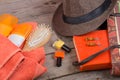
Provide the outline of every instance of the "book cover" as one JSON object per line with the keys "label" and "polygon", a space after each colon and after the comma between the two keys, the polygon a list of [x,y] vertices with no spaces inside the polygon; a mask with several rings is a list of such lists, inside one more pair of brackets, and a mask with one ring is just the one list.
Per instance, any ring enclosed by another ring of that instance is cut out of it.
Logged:
{"label": "book cover", "polygon": [[[96,53],[96,52],[100,52],[99,51],[104,49],[105,48],[109,46],[108,39],[108,37],[107,30],[96,30],[98,31],[94,31],[90,33],[84,35],[78,36],[73,36],[73,40],[75,47],[77,57],[78,61],[79,62],[80,62],[90,56]],[[107,51],[103,53],[98,56],[85,64],[79,67],[80,69],[80,71],[95,70],[106,69],[111,68],[111,60],[110,53],[111,52]]]}

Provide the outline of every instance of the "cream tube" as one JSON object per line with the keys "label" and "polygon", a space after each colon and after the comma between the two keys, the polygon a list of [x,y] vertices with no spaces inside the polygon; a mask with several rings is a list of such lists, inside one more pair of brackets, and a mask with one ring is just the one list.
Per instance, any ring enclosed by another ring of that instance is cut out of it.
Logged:
{"label": "cream tube", "polygon": [[23,43],[25,40],[29,35],[32,29],[32,25],[31,25],[27,23],[22,23],[24,24],[18,24],[11,34],[9,35],[8,39],[12,42],[18,47],[20,47]]}

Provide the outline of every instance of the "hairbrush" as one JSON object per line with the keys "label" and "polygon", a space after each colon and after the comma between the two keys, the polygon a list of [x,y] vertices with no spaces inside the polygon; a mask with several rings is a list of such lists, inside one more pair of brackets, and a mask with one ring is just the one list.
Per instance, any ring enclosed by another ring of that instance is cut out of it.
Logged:
{"label": "hairbrush", "polygon": [[43,24],[40,25],[38,25],[36,29],[32,31],[28,38],[27,40],[26,38],[26,42],[23,49],[25,51],[29,51],[36,48],[43,46],[48,42],[51,36],[52,32],[51,26],[50,28],[49,25]]}

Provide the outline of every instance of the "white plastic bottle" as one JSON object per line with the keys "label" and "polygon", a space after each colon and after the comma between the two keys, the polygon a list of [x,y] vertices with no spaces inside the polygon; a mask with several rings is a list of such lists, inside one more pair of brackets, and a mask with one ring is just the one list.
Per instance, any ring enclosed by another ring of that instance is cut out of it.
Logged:
{"label": "white plastic bottle", "polygon": [[18,24],[12,32],[8,37],[9,40],[18,47],[20,47],[23,43],[25,40],[29,35],[32,29],[32,25],[31,25],[27,23],[21,23],[23,24]]}

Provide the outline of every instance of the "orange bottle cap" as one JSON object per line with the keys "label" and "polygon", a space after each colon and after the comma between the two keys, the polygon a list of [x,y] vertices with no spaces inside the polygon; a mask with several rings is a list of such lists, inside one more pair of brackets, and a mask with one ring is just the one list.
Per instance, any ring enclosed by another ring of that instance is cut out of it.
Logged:
{"label": "orange bottle cap", "polygon": [[32,30],[32,25],[31,25],[27,23],[24,23],[16,25],[15,29],[13,30],[12,34],[17,34],[22,36],[26,38],[27,38]]}
{"label": "orange bottle cap", "polygon": [[55,52],[55,58],[59,57],[64,58],[65,54],[65,52],[61,50],[59,50]]}
{"label": "orange bottle cap", "polygon": [[13,29],[13,28],[8,25],[7,25],[0,23],[0,34],[1,34],[7,37]]}

